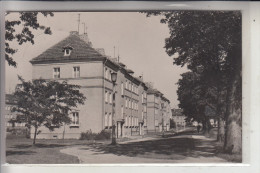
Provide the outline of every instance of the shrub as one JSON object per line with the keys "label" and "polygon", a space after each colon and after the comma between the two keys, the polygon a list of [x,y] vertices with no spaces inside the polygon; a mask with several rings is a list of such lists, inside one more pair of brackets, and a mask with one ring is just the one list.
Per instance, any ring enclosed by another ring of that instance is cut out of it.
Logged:
{"label": "shrub", "polygon": [[103,130],[95,136],[95,140],[101,140],[110,139],[111,137],[111,132],[107,130]]}
{"label": "shrub", "polygon": [[110,139],[111,133],[111,132],[107,130],[103,130],[99,133],[93,133],[91,132],[93,131],[89,130],[85,132],[83,132],[81,133],[80,140],[103,140]]}
{"label": "shrub", "polygon": [[6,138],[9,139],[20,137],[25,138],[25,137],[28,138],[28,134],[30,134],[28,129],[26,128],[11,128],[7,127],[6,132],[7,132],[6,134]]}

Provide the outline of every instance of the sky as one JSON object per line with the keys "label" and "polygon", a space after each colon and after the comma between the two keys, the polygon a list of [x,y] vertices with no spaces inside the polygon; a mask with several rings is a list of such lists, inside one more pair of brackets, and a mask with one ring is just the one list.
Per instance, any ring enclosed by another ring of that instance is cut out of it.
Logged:
{"label": "sky", "polygon": [[[94,48],[104,48],[106,55],[114,57],[114,45],[115,47],[115,55],[120,57],[120,61],[124,63],[127,67],[135,72],[133,76],[138,76],[143,75],[144,82],[152,82],[155,88],[162,92],[171,102],[171,108],[177,108],[178,106],[177,93],[176,92],[178,87],[176,84],[179,79],[181,74],[187,71],[187,68],[182,68],[173,64],[173,57],[171,57],[165,52],[164,43],[165,40],[169,35],[168,25],[160,23],[160,17],[156,16],[146,17],[145,14],[134,12],[56,12],[53,17],[43,17],[39,15],[38,19],[40,24],[51,27],[52,35],[46,35],[39,31],[34,31],[35,39],[35,45],[28,43],[19,46],[14,41],[11,45],[18,50],[14,55],[14,59],[18,64],[18,68],[10,67],[6,63],[6,93],[12,93],[18,81],[17,75],[21,75],[25,80],[31,80],[32,76],[32,66],[29,61],[40,54],[44,51],[68,36],[70,31],[78,31],[78,14],[80,14],[80,28],[79,33],[82,34],[84,29],[84,23],[87,28],[86,31]],[[18,13],[14,13],[6,16],[6,20],[18,19]],[[19,26],[15,30],[20,31]]]}

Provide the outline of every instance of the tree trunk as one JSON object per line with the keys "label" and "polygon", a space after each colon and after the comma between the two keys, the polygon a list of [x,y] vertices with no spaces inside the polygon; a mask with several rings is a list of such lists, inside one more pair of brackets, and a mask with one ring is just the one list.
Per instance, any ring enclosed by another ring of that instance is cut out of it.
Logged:
{"label": "tree trunk", "polygon": [[240,74],[235,74],[234,77],[231,87],[229,88],[228,97],[227,111],[226,124],[226,131],[225,138],[224,151],[228,153],[241,153],[242,151],[242,96],[241,98],[242,94],[237,92],[241,92],[239,86],[240,88]]}
{"label": "tree trunk", "polygon": [[218,130],[217,141],[221,143],[224,143],[225,133],[224,120],[220,117],[219,116],[218,123]]}
{"label": "tree trunk", "polygon": [[204,134],[207,138],[209,136],[210,124],[209,120],[206,116],[205,118],[204,125],[203,123],[204,128],[203,131],[204,129]]}
{"label": "tree trunk", "polygon": [[37,127],[35,127],[34,137],[33,141],[33,145],[35,145],[36,138],[37,132]]}

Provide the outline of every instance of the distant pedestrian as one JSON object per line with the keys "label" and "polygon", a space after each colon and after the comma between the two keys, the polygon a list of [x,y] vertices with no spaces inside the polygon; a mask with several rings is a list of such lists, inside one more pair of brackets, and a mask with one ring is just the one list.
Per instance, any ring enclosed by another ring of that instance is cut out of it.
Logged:
{"label": "distant pedestrian", "polygon": [[197,131],[199,134],[201,127],[199,124],[197,127]]}

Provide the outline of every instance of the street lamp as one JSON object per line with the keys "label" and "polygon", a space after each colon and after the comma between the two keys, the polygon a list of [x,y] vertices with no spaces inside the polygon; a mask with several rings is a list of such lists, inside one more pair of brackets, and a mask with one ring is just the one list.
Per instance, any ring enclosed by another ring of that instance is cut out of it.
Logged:
{"label": "street lamp", "polygon": [[115,88],[117,77],[117,73],[113,72],[111,74],[111,78],[113,85],[113,97],[112,112],[112,143],[110,144],[114,145],[116,144],[116,140],[115,127]]}

